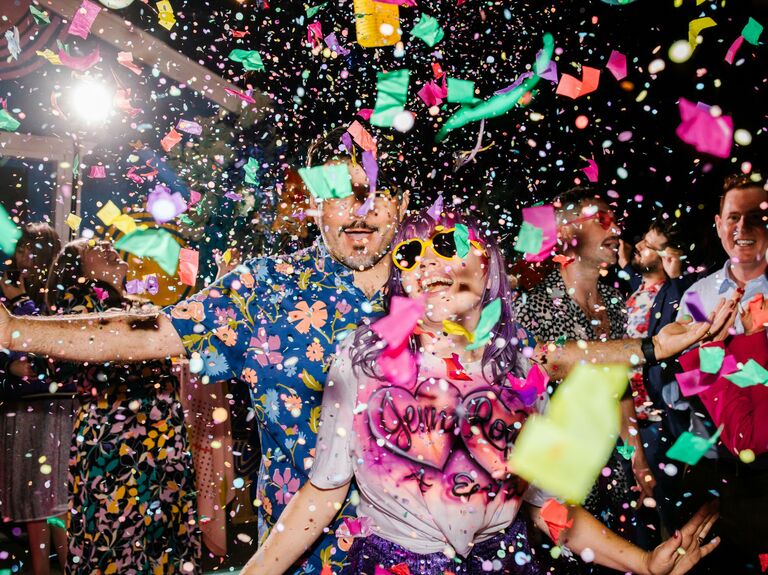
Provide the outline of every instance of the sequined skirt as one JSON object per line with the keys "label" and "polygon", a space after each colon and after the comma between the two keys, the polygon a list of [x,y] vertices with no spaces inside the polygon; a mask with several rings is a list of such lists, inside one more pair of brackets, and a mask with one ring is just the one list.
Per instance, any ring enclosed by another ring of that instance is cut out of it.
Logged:
{"label": "sequined skirt", "polygon": [[526,522],[519,517],[505,532],[485,541],[475,544],[470,554],[466,557],[450,558],[443,553],[419,554],[375,535],[356,539],[348,553],[348,565],[342,573],[344,575],[381,575],[381,568],[394,575],[442,575],[446,573],[457,575],[537,575],[541,572],[532,557],[528,539]]}

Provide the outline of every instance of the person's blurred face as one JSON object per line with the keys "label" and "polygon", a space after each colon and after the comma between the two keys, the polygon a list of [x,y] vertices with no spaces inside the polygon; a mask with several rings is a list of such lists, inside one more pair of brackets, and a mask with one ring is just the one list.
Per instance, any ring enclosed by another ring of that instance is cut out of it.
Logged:
{"label": "person's blurred face", "polygon": [[117,251],[113,248],[111,243],[104,241],[88,247],[83,254],[82,259],[82,266],[84,277],[88,279],[103,281],[112,285],[117,288],[121,288],[128,270],[128,265],[125,261],[121,259]]}
{"label": "person's blurred face", "polygon": [[560,238],[564,244],[563,249],[573,255],[579,260],[589,262],[600,268],[608,267],[616,264],[618,260],[619,239],[621,229],[615,218],[614,212],[604,202],[597,200],[588,200],[564,213],[565,222],[560,225]]}
{"label": "person's blurred face", "polygon": [[733,263],[742,265],[763,264],[768,246],[768,230],[766,230],[768,211],[762,207],[768,199],[768,193],[759,186],[742,189],[736,189],[728,191],[724,199],[721,213],[715,217],[716,229],[724,249]]}
{"label": "person's blurred face", "polygon": [[640,273],[650,273],[658,271],[663,267],[660,252],[666,248],[667,240],[665,236],[654,229],[650,229],[639,242],[635,245],[631,264],[634,269]]}
{"label": "person's blurred face", "polygon": [[361,165],[347,162],[352,182],[353,195],[340,199],[327,199],[319,202],[311,201],[310,205],[320,213],[315,219],[325,243],[332,257],[347,267],[357,271],[363,271],[371,268],[389,253],[398,224],[408,206],[407,192],[400,200],[395,193],[383,190],[378,192],[372,208],[364,215],[356,215],[369,196],[369,182]]}
{"label": "person's blurred face", "polygon": [[442,320],[459,321],[474,311],[479,311],[486,284],[488,269],[488,260],[482,249],[475,245],[471,245],[469,254],[463,258],[456,256],[450,259],[438,256],[432,247],[428,246],[414,268],[409,271],[401,271],[401,285],[410,298],[426,297],[425,323],[433,325],[442,330]]}

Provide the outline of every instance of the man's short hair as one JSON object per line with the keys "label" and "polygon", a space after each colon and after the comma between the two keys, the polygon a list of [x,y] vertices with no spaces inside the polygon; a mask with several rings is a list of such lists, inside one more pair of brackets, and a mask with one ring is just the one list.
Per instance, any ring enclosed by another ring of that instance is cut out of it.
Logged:
{"label": "man's short hair", "polygon": [[578,211],[584,203],[597,201],[607,204],[607,200],[599,189],[591,186],[575,186],[559,194],[553,199],[553,203],[558,213],[561,213],[572,210]]}
{"label": "man's short hair", "polygon": [[670,247],[685,253],[691,251],[691,239],[685,228],[691,227],[684,225],[683,221],[677,218],[669,217],[664,218],[661,214],[651,224],[650,229],[655,231],[666,238],[666,244],[663,248]]}
{"label": "man's short hair", "polygon": [[723,206],[728,192],[735,190],[754,188],[766,188],[766,182],[764,177],[759,173],[754,172],[751,174],[745,174],[741,173],[728,175],[724,179],[722,194],[720,197],[718,213],[722,215]]}

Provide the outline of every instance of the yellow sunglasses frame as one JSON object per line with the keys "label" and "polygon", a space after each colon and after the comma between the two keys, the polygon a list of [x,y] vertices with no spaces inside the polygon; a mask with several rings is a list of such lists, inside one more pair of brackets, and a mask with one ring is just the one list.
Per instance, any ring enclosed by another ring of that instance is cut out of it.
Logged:
{"label": "yellow sunglasses frame", "polygon": [[[420,238],[412,238],[399,242],[393,249],[391,253],[391,257],[394,264],[397,268],[403,271],[412,271],[418,263],[415,261],[411,267],[403,267],[395,257],[398,249],[402,246],[412,242],[419,242],[421,249],[417,259],[422,257],[426,251],[427,247],[432,247],[436,256],[447,261],[450,261],[458,256],[447,257],[440,254],[434,249],[433,239],[441,234],[446,234],[455,231],[455,227],[445,229],[441,226],[436,226],[436,231],[427,241]],[[470,245],[482,251],[484,255],[488,256],[481,244],[475,240],[470,240]]]}

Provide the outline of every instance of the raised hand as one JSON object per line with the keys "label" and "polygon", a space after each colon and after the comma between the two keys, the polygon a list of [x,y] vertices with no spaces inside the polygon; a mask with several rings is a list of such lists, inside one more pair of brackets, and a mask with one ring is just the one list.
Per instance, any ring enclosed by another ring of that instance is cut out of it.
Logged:
{"label": "raised hand", "polygon": [[10,347],[11,333],[11,329],[10,325],[11,321],[11,317],[6,307],[0,303],[0,349],[7,349]]}
{"label": "raised hand", "polygon": [[708,533],[719,515],[717,511],[717,502],[702,506],[686,525],[669,539],[660,544],[655,550],[648,554],[647,571],[654,575],[680,575],[687,572],[703,558],[714,550],[720,542],[719,537],[715,537],[712,541],[705,543]]}
{"label": "raised hand", "polygon": [[737,311],[738,296],[726,301],[723,297],[709,317],[710,322],[694,322],[690,319],[673,322],[664,327],[657,335],[653,337],[655,355],[659,361],[677,355],[699,341],[727,337],[729,327],[733,325]]}
{"label": "raised hand", "polygon": [[669,278],[679,278],[682,274],[682,259],[683,252],[674,248],[668,247],[660,253],[663,269]]}

